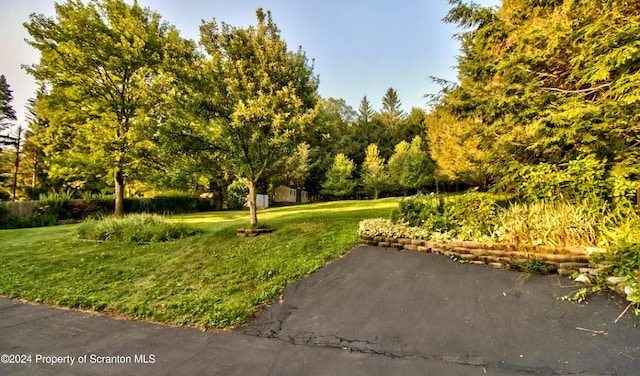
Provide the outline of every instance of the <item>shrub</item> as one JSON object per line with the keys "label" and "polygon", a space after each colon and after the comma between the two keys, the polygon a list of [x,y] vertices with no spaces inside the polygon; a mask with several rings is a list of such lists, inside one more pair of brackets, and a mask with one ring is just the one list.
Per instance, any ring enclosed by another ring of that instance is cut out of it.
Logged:
{"label": "shrub", "polygon": [[374,237],[378,236],[398,238],[410,238],[415,239],[424,238],[428,238],[429,234],[427,231],[418,227],[412,227],[404,223],[399,223],[386,219],[375,218],[377,219],[369,219],[361,221],[359,224],[358,236]]}
{"label": "shrub", "polygon": [[454,238],[473,240],[492,236],[498,223],[498,207],[493,197],[487,194],[471,193],[467,193],[462,195],[452,197],[445,205],[445,216],[452,225],[449,226],[449,231]]}
{"label": "shrub", "polygon": [[606,165],[604,160],[599,159],[593,155],[584,155],[561,165],[543,163],[535,165],[516,166],[513,172],[505,177],[497,187],[503,189],[515,189],[518,199],[525,202],[548,201],[561,200],[575,202],[589,201],[602,203],[613,198],[619,199],[628,195],[633,185],[629,182],[628,175],[623,171],[611,171],[607,177]]}
{"label": "shrub", "polygon": [[475,240],[492,235],[497,224],[497,216],[498,206],[493,198],[485,194],[469,193],[445,198],[439,195],[425,196],[417,196],[404,199],[400,202],[398,208],[392,213],[392,219],[397,222],[401,222],[414,227],[421,227],[429,233],[435,233],[448,234],[449,237],[470,240]]}
{"label": "shrub", "polygon": [[[640,243],[621,241],[615,245],[610,247],[607,252],[601,253],[595,255],[593,261],[597,263],[604,263],[609,265],[600,271],[596,285],[588,289],[581,290],[582,296],[577,295],[566,297],[572,300],[584,300],[589,292],[597,292],[603,289],[609,288],[613,288],[624,294],[627,300],[632,303],[636,307],[634,311],[637,316],[640,316],[640,285]],[[607,279],[611,276],[624,278],[623,288],[611,284]]]}
{"label": "shrub", "polygon": [[71,219],[73,216],[72,209],[67,199],[60,197],[49,195],[40,200],[40,202],[33,215],[33,216],[38,218],[49,217],[55,218],[57,222],[57,220],[64,220]]}
{"label": "shrub", "polygon": [[425,222],[433,220],[433,217],[438,217],[443,215],[444,211],[444,200],[442,196],[425,196],[419,195],[402,199],[399,203],[397,208],[392,213],[392,219],[397,222],[402,222],[414,227],[422,226]]}
{"label": "shrub", "polygon": [[235,181],[231,184],[230,184],[227,190],[227,208],[235,210],[243,209],[245,204],[246,199],[249,192],[248,188],[242,183],[238,181]]}
{"label": "shrub", "polygon": [[91,219],[82,223],[78,229],[78,236],[82,239],[102,241],[112,241],[138,243],[162,242],[192,236],[202,232],[184,223],[171,223],[165,222],[162,216],[153,214],[132,214],[122,217],[106,217],[102,219]]}

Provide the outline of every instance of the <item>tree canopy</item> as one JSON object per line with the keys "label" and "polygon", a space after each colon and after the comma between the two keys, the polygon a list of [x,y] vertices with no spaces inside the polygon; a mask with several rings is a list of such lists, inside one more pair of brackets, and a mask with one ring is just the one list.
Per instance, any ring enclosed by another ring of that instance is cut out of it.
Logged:
{"label": "tree canopy", "polygon": [[27,67],[27,71],[50,88],[48,106],[52,107],[50,122],[51,134],[56,133],[65,137],[51,137],[51,142],[66,150],[66,159],[77,157],[74,165],[84,165],[85,172],[89,165],[102,176],[112,175],[116,194],[115,213],[121,215],[125,183],[150,159],[149,142],[162,122],[162,110],[166,102],[171,102],[176,92],[176,84],[180,79],[177,69],[192,65],[194,47],[192,43],[182,39],[176,29],[161,21],[160,15],[135,3],[131,6],[122,0],[105,0],[86,3],[70,0],[65,3],[55,5],[56,16],[51,18],[40,14],[32,14],[25,26],[31,37],[28,43],[39,51],[41,56],[38,64]]}
{"label": "tree canopy", "polygon": [[[238,27],[212,20],[201,24],[199,44],[184,39],[154,11],[121,0],[71,1],[56,5],[55,17],[33,14],[25,25],[31,36],[28,42],[41,53],[40,62],[26,68],[43,86],[32,103],[33,114],[22,152],[23,168],[31,169],[32,194],[47,187],[102,191],[107,184],[115,189],[117,202],[121,203],[126,183],[130,193],[176,188],[198,193],[214,193],[221,203],[233,181],[248,186],[252,225],[258,225],[254,195],[283,184],[306,189],[315,198],[416,193],[442,184],[487,187],[510,191],[524,197],[538,197],[541,185],[557,184],[541,195],[598,178],[606,183],[592,186],[605,198],[630,197],[640,177],[640,57],[637,36],[640,31],[640,17],[636,3],[622,0],[551,1],[505,0],[500,7],[487,8],[460,0],[450,0],[451,10],[444,20],[460,26],[461,53],[458,60],[459,83],[434,80],[443,84],[442,92],[433,96],[429,112],[417,107],[404,111],[397,90],[388,87],[377,110],[365,94],[355,110],[342,98],[320,98],[313,63],[301,48],[289,50],[269,12],[257,9],[255,26]],[[10,106],[11,92],[3,77],[0,86],[4,122],[16,117]],[[587,197],[585,191],[566,192],[566,197]]]}
{"label": "tree canopy", "polygon": [[258,223],[255,203],[256,185],[260,179],[269,177],[277,166],[279,161],[296,147],[301,131],[314,117],[316,110],[318,80],[304,52],[300,49],[294,52],[289,50],[269,12],[258,9],[256,13],[258,25],[245,28],[236,27],[223,23],[219,24],[214,20],[201,24],[201,42],[208,56],[203,66],[208,82],[205,90],[201,93],[203,101],[210,107],[208,120],[218,129],[220,143],[226,154],[227,168],[249,188],[249,206],[251,213],[251,223],[254,227]]}

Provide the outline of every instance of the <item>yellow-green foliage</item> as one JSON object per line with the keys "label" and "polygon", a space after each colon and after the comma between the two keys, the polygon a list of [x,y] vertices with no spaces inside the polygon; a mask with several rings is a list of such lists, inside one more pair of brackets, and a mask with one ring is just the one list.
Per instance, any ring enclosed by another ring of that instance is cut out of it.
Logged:
{"label": "yellow-green foliage", "polygon": [[530,244],[545,244],[553,246],[585,246],[596,245],[598,241],[598,218],[580,206],[562,202],[546,202],[540,201],[529,204],[514,204],[499,213],[499,221],[498,232],[501,239],[510,242]]}

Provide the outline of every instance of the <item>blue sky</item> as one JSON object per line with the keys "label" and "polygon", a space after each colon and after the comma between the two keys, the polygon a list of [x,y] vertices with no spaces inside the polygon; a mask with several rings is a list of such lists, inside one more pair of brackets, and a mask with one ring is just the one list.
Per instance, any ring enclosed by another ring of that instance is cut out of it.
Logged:
{"label": "blue sky", "polygon": [[[439,88],[428,79],[432,76],[455,81],[457,73],[455,69],[456,57],[459,53],[459,45],[452,35],[457,32],[454,26],[441,22],[449,8],[447,0],[326,0],[320,1],[282,0],[138,0],[140,4],[158,12],[164,20],[177,27],[185,38],[197,40],[200,21],[214,19],[236,26],[247,26],[256,23],[255,10],[259,7],[271,10],[273,18],[290,49],[302,46],[308,57],[315,60],[315,72],[320,78],[319,92],[324,97],[344,98],[355,110],[365,94],[376,109],[381,108],[381,98],[390,86],[397,90],[404,110],[408,111],[413,107],[426,108],[424,94],[437,92]],[[38,61],[39,54],[24,42],[28,35],[22,25],[32,12],[53,16],[53,0],[0,0],[0,50],[2,54],[0,61],[0,73],[5,75],[14,95],[13,106],[17,113],[20,121],[24,121],[24,103],[36,90],[35,81],[20,68],[21,64],[32,64]],[[473,0],[483,6],[498,6],[501,0]]]}

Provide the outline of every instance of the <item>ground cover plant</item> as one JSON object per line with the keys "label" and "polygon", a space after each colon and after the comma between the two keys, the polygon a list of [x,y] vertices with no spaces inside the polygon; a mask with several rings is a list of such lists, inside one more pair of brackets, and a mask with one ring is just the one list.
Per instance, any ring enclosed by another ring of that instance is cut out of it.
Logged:
{"label": "ground cover plant", "polygon": [[203,231],[200,235],[162,243],[141,244],[121,242],[90,243],[79,240],[77,234],[80,225],[75,225],[0,231],[0,295],[42,303],[102,311],[152,321],[209,328],[240,325],[250,320],[259,307],[276,299],[287,283],[300,279],[354,246],[358,241],[356,233],[359,221],[373,217],[388,217],[397,200],[385,199],[374,201],[351,201],[273,208],[260,212],[263,222],[277,231],[255,238],[240,238],[235,235],[236,229],[247,225],[245,211],[210,212],[167,217],[170,221],[188,224]]}

